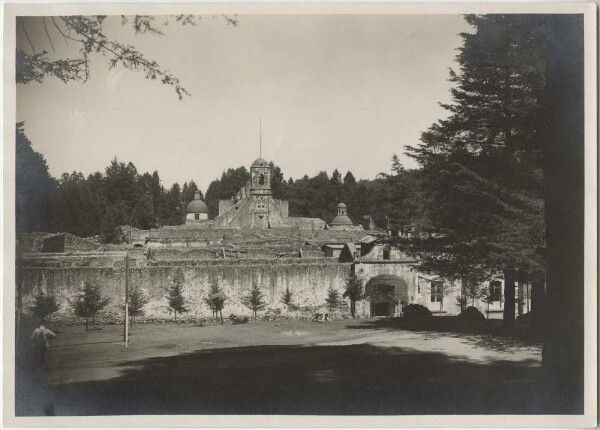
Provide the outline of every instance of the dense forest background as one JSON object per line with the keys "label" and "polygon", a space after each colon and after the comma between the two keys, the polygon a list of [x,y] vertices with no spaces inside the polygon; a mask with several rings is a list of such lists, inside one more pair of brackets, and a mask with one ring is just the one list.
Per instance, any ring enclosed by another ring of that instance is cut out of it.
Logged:
{"label": "dense forest background", "polygon": [[[113,159],[103,172],[96,172],[86,176],[80,172],[65,173],[59,178],[51,177],[43,155],[35,151],[25,133],[24,124],[20,122],[17,126],[16,166],[16,224],[18,232],[68,232],[82,237],[99,236],[105,243],[116,239],[115,228],[121,225],[129,225],[142,229],[147,229],[167,225],[181,225],[184,221],[186,207],[198,190],[209,208],[209,219],[218,215],[218,200],[231,198],[251,177],[245,166],[225,170],[220,177],[211,182],[204,194],[193,180],[167,187],[162,184],[159,172],[139,173],[134,164]],[[313,177],[305,176],[299,179],[285,178],[281,168],[273,164],[272,187],[274,198],[288,200],[290,204],[290,216],[317,217],[329,222],[336,214],[336,206],[341,201],[348,205],[349,215],[355,223],[360,223],[364,215],[371,215],[379,227],[403,229],[421,217],[419,170],[404,170],[397,155],[393,155],[390,173],[382,173],[373,179],[356,179],[350,171],[343,176],[336,168],[330,175],[324,170]]]}

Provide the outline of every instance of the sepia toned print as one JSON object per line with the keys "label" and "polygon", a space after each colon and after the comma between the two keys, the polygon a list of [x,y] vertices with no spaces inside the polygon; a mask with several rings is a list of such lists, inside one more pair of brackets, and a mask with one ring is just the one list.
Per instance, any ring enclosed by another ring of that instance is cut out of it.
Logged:
{"label": "sepia toned print", "polygon": [[594,320],[596,310],[587,308],[584,270],[585,134],[585,17],[584,13],[306,14],[235,13],[22,15],[15,17],[14,239],[14,414],[16,418],[137,415],[470,416],[596,416],[589,399],[586,317]]}

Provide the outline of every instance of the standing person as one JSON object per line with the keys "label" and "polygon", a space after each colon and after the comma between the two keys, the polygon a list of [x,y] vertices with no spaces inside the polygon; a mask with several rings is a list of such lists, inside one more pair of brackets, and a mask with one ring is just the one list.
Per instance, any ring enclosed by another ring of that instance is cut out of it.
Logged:
{"label": "standing person", "polygon": [[46,349],[49,345],[49,341],[55,337],[55,333],[48,329],[41,323],[40,326],[34,330],[32,336],[34,355],[35,364],[40,366],[44,365]]}

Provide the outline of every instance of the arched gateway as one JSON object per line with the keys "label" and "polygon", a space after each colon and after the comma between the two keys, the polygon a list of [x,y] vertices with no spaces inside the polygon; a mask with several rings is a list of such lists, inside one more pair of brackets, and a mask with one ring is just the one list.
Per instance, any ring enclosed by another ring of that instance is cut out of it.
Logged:
{"label": "arched gateway", "polygon": [[408,287],[408,283],[403,279],[398,276],[389,274],[383,274],[374,277],[369,280],[365,286],[365,297],[371,302],[371,316],[392,316],[397,315],[399,307],[401,303],[408,303],[409,298]]}

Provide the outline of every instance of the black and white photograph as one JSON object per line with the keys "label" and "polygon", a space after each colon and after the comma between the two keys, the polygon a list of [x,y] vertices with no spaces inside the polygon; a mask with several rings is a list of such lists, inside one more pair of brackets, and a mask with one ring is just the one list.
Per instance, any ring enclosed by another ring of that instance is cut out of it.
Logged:
{"label": "black and white photograph", "polygon": [[248,426],[244,417],[340,417],[337,423],[407,425],[409,417],[422,416],[429,427],[461,423],[460,419],[501,416],[523,427],[545,417],[548,426],[596,426],[597,225],[596,164],[596,7],[586,3],[534,5],[513,6],[404,5],[149,5],[10,5],[5,7],[4,124],[4,413],[13,425],[45,425],[60,417],[156,417],[145,425],[174,425],[160,417],[196,417],[195,426],[222,415]]}

